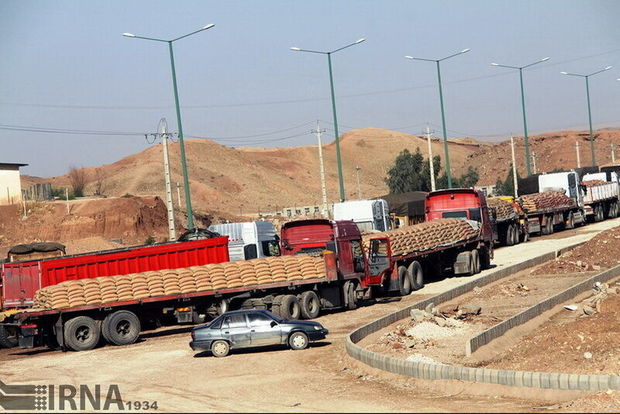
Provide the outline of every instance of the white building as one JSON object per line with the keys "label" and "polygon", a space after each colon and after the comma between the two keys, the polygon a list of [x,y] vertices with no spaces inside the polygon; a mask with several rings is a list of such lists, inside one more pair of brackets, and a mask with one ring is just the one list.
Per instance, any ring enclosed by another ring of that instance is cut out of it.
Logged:
{"label": "white building", "polygon": [[6,205],[20,203],[22,198],[20,175],[19,168],[29,164],[13,163],[0,163],[0,205]]}

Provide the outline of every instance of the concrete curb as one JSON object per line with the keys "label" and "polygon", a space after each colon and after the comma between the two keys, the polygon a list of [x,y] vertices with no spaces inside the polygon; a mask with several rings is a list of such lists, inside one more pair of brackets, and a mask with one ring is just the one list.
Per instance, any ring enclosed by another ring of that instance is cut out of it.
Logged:
{"label": "concrete curb", "polygon": [[471,338],[466,344],[466,356],[470,355],[482,346],[501,336],[509,330],[526,322],[538,316],[542,313],[583,293],[591,289],[595,281],[598,281],[603,283],[620,276],[620,265],[619,265],[595,275],[588,279],[574,285],[552,297],[548,298],[525,310],[511,317]]}
{"label": "concrete curb", "polygon": [[[406,318],[412,309],[423,309],[430,303],[438,304],[445,302],[471,290],[476,286],[483,286],[517,272],[555,258],[564,252],[582,244],[582,242],[557,251],[545,254],[505,268],[430,298],[423,300],[401,310],[387,315],[355,330],[346,337],[345,346],[347,353],[352,357],[372,367],[394,373],[422,379],[443,380],[459,380],[490,383],[512,386],[568,390],[597,391],[611,389],[620,389],[620,376],[613,376],[570,374],[500,370],[427,363],[396,358],[364,349],[356,343],[369,335],[382,329],[399,320]],[[620,271],[620,265],[570,288],[556,296],[563,295],[582,284],[590,286],[591,280],[606,274],[612,274],[616,271]]]}

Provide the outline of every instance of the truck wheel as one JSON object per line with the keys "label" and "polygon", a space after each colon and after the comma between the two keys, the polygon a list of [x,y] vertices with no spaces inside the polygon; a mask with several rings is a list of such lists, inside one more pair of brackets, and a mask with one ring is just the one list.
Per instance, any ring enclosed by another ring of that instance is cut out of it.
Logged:
{"label": "truck wheel", "polygon": [[513,229],[512,225],[508,225],[506,229],[504,241],[504,244],[507,246],[512,246],[514,243]]}
{"label": "truck wheel", "polygon": [[295,319],[299,319],[301,314],[300,304],[296,296],[292,295],[284,295],[281,300],[279,313],[281,317],[288,320]]}
{"label": "truck wheel", "polygon": [[407,275],[410,280],[411,286],[413,291],[415,291],[424,288],[424,276],[422,267],[418,261],[413,261],[408,268]]}
{"label": "truck wheel", "polygon": [[221,340],[217,340],[212,343],[211,347],[211,351],[214,357],[224,357],[228,355],[230,351],[230,346],[227,341]]}
{"label": "truck wheel", "polygon": [[569,213],[567,219],[565,223],[565,228],[568,229],[572,229],[575,227],[574,220],[574,216],[572,211],[570,212]]}
{"label": "truck wheel", "polygon": [[468,257],[468,272],[463,275],[470,276],[475,274],[475,269],[474,265],[473,256],[471,252],[466,252]]}
{"label": "truck wheel", "polygon": [[0,325],[0,347],[5,348],[12,348],[18,346],[18,341],[17,332],[15,328],[7,326]]}
{"label": "truck wheel", "polygon": [[347,307],[349,310],[353,310],[357,308],[357,302],[356,287],[356,283],[351,281],[348,286],[347,293],[348,296]]}
{"label": "truck wheel", "polygon": [[313,291],[306,291],[301,294],[300,302],[301,312],[302,318],[307,319],[313,319],[319,316],[320,310],[320,301],[318,295]]}
{"label": "truck wheel", "polygon": [[293,332],[289,337],[288,343],[292,350],[301,350],[307,348],[309,343],[308,337],[305,333],[301,332]]}
{"label": "truck wheel", "polygon": [[102,335],[107,342],[113,345],[127,345],[133,343],[138,339],[141,329],[139,318],[132,312],[124,310],[120,310],[106,316],[102,325]]}
{"label": "truck wheel", "polygon": [[482,247],[479,252],[481,270],[485,270],[490,268],[491,263],[489,251],[487,247]]}
{"label": "truck wheel", "polygon": [[98,343],[101,335],[100,326],[94,319],[86,316],[78,316],[67,321],[64,326],[64,336],[65,344],[71,349],[75,351],[81,351],[93,349]]}
{"label": "truck wheel", "polygon": [[472,261],[473,267],[473,274],[479,274],[481,270],[481,266],[479,253],[477,249],[473,249],[471,252]]}
{"label": "truck wheel", "polygon": [[223,314],[227,312],[229,309],[229,301],[225,299],[222,299],[221,301],[217,303],[216,308],[216,309],[218,316]]}
{"label": "truck wheel", "polygon": [[399,266],[398,270],[399,278],[399,292],[401,296],[408,296],[411,292],[411,281],[408,275],[407,268],[404,266]]}

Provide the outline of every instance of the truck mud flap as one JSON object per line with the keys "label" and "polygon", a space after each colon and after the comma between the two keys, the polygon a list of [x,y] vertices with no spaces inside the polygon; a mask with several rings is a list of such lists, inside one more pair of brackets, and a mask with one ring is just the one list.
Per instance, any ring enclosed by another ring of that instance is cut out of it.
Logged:
{"label": "truck mud flap", "polygon": [[18,344],[19,348],[28,348],[26,349],[34,348],[34,340],[36,333],[36,328],[21,328],[18,337]]}

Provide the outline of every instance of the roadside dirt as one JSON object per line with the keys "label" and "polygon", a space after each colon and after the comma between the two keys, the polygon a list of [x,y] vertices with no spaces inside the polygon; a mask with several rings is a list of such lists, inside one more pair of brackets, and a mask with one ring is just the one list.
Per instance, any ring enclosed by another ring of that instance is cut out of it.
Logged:
{"label": "roadside dirt", "polygon": [[555,260],[538,267],[533,273],[535,275],[572,273],[577,272],[598,271],[612,267],[620,264],[620,257],[617,255],[620,250],[620,227],[616,227],[611,229],[603,231],[595,236],[587,243],[563,254]]}
{"label": "roadside dirt", "polygon": [[166,240],[167,233],[167,213],[163,201],[158,197],[121,197],[63,202],[36,202],[27,204],[27,217],[23,218],[21,209],[17,206],[0,206],[0,257],[5,256],[9,248],[16,244],[43,241],[59,242],[66,245],[68,254],[80,253],[130,245],[143,244],[146,238],[152,236],[158,241]]}

